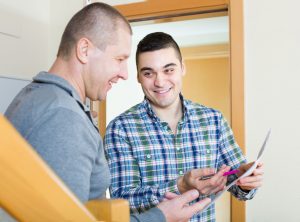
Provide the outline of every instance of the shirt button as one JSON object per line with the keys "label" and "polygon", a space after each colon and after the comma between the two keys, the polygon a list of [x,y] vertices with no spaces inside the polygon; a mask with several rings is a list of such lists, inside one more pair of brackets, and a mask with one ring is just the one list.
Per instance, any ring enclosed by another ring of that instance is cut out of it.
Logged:
{"label": "shirt button", "polygon": [[182,169],[181,171],[180,169],[179,174],[182,175],[183,173]]}
{"label": "shirt button", "polygon": [[210,150],[206,150],[206,153],[209,154],[210,154],[211,151]]}
{"label": "shirt button", "polygon": [[151,155],[149,154],[148,153],[146,157],[149,159],[151,158]]}
{"label": "shirt button", "polygon": [[179,147],[175,149],[178,151],[180,151],[180,147]]}

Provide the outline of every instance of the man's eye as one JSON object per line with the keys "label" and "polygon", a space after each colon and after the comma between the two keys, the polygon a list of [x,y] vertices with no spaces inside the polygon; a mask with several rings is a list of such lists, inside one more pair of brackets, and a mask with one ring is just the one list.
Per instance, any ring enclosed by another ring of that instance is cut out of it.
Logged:
{"label": "man's eye", "polygon": [[126,59],[122,58],[116,58],[117,61],[121,63],[122,62]]}
{"label": "man's eye", "polygon": [[142,74],[146,77],[151,77],[152,73],[150,72],[145,72]]}
{"label": "man's eye", "polygon": [[174,69],[172,68],[168,68],[170,69],[165,69],[164,72],[168,74],[171,73],[175,72],[174,71]]}

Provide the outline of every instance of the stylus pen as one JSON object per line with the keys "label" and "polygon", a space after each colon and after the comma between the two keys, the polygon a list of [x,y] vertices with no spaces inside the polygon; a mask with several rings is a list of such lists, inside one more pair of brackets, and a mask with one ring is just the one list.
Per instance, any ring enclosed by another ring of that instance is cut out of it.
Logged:
{"label": "stylus pen", "polygon": [[[225,176],[226,176],[238,173],[240,171],[238,170],[233,170],[226,172],[222,175]],[[206,180],[211,178],[216,174],[210,174],[208,175],[203,176],[199,179],[202,180]]]}

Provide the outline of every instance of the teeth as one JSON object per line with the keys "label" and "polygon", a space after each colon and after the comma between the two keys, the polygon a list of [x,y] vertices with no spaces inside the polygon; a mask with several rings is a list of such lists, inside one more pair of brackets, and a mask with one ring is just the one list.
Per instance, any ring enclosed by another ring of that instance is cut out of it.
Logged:
{"label": "teeth", "polygon": [[170,89],[166,89],[167,90],[155,91],[154,92],[161,94],[168,92]]}
{"label": "teeth", "polygon": [[110,81],[109,82],[110,85],[115,84],[118,82]]}

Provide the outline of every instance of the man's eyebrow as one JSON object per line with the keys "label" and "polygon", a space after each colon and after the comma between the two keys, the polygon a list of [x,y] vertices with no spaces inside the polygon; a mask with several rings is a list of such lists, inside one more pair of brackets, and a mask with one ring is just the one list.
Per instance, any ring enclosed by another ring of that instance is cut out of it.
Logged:
{"label": "man's eyebrow", "polygon": [[145,71],[152,71],[153,69],[149,67],[142,67],[140,70],[140,72]]}
{"label": "man's eyebrow", "polygon": [[173,63],[168,63],[170,64],[167,64],[163,67],[166,68],[167,68],[171,66],[177,66],[177,64]]}
{"label": "man's eyebrow", "polygon": [[127,59],[129,58],[129,55],[128,54],[124,54],[124,55],[117,56],[116,58],[120,58]]}
{"label": "man's eyebrow", "polygon": [[[153,69],[149,67],[142,67],[140,70],[140,72],[145,71],[153,71]],[[164,64],[163,68],[167,68],[171,66],[177,66],[177,64],[173,63],[169,63],[165,65]]]}

